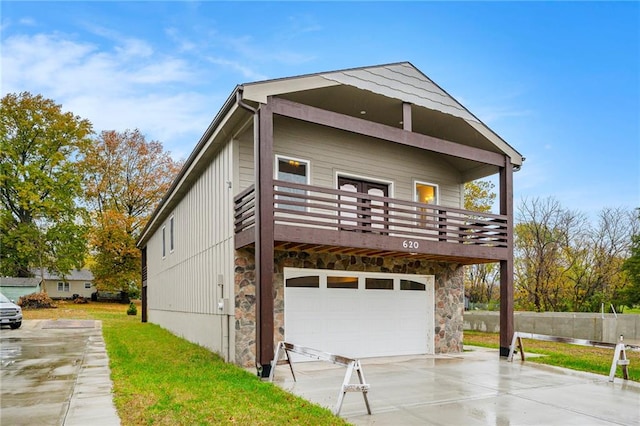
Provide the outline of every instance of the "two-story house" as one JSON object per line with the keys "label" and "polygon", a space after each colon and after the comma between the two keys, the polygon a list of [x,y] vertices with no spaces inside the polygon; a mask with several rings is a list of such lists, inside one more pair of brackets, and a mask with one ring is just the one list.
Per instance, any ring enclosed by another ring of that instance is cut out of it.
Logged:
{"label": "two-story house", "polygon": [[[462,352],[464,295],[462,266],[487,262],[501,262],[501,350],[506,357],[513,329],[512,283],[513,171],[522,165],[522,156],[430,79],[408,62],[404,62],[257,82],[237,86],[205,132],[143,232],[138,244],[142,251],[143,321],[150,321],[221,354],[227,360],[243,366],[256,366],[262,376],[268,375],[276,343],[281,340],[351,357]],[[499,174],[500,214],[482,214],[463,210],[464,182]]]}

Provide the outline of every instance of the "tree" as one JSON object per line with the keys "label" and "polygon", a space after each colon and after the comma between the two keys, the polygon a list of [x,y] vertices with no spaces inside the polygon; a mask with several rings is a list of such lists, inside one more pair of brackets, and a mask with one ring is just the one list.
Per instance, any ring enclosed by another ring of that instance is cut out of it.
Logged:
{"label": "tree", "polygon": [[[626,288],[624,288],[621,295],[622,301],[627,307],[632,307],[636,304],[640,304],[640,235],[636,227],[632,240],[630,247],[630,255],[624,262],[622,268],[627,275],[627,277],[629,284]],[[636,223],[640,221],[640,214],[638,214]],[[640,213],[640,209],[636,209],[636,213]]]}
{"label": "tree", "polygon": [[92,130],[90,122],[63,110],[52,100],[25,92],[18,94],[8,94],[0,101],[0,199],[2,207],[0,214],[0,275],[25,277],[32,276],[30,267],[46,268],[63,276],[73,269],[82,267],[86,252],[86,240],[85,211],[77,206],[77,199],[82,195],[81,176],[75,158],[88,147]]}
{"label": "tree", "polygon": [[485,263],[483,264],[469,265],[464,268],[465,272],[465,292],[469,299],[470,303],[489,303],[499,299],[498,289],[499,285],[499,268],[497,263]]}
{"label": "tree", "polygon": [[637,226],[632,213],[626,209],[618,208],[605,208],[599,212],[595,225],[584,227],[584,232],[573,239],[571,246],[566,253],[570,266],[566,273],[571,286],[572,292],[570,303],[572,311],[586,311],[591,312],[599,310],[603,303],[607,306],[613,303],[620,311],[620,306],[624,305],[622,293],[626,284],[622,270],[622,266],[630,250],[632,235]]}
{"label": "tree", "polygon": [[464,208],[467,210],[481,212],[490,212],[496,197],[496,193],[493,191],[495,186],[491,181],[479,180],[465,183],[464,188]]}
{"label": "tree", "polygon": [[[471,303],[488,303],[497,298],[497,290],[499,279],[499,269],[495,263],[467,265],[464,269],[465,292]],[[493,191],[495,186],[491,181],[478,180],[465,183],[464,190],[464,208],[467,210],[481,212],[490,212],[497,195]]]}
{"label": "tree", "polygon": [[602,305],[614,305],[619,311],[628,292],[627,283],[622,266],[630,251],[631,237],[638,229],[638,221],[630,211],[622,208],[604,208],[599,214],[595,224],[590,223],[584,215],[564,209],[556,199],[543,199],[525,200],[519,208],[519,222],[514,229],[515,239],[514,247],[516,299],[520,308],[542,311],[577,311],[592,312],[600,310]]}
{"label": "tree", "polygon": [[566,303],[568,299],[567,293],[566,272],[571,266],[567,262],[566,252],[570,249],[570,244],[581,232],[585,223],[584,215],[564,209],[557,200],[552,198],[536,199],[526,200],[520,205],[518,221],[514,228],[514,281],[516,298],[521,308],[532,309],[539,311],[562,311],[567,309]]}
{"label": "tree", "polygon": [[91,267],[98,289],[127,290],[140,288],[140,253],[135,245],[136,241],[158,202],[167,191],[182,164],[172,160],[169,153],[164,151],[161,143],[154,141],[148,142],[138,129],[121,132],[111,131],[103,131],[88,150],[83,159],[83,164],[87,177],[85,184],[86,195],[92,209],[93,229],[91,236],[91,245],[94,255],[94,261]]}

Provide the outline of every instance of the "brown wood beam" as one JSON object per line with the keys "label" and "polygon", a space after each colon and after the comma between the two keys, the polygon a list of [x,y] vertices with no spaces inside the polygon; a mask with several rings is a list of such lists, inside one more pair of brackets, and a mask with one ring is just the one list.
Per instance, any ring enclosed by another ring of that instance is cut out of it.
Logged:
{"label": "brown wood beam", "polygon": [[146,323],[148,320],[148,300],[147,289],[148,279],[147,256],[147,246],[144,246],[141,251],[141,261],[142,271],[141,281],[142,285],[141,300],[141,322]]}
{"label": "brown wood beam", "polygon": [[456,157],[501,167],[505,166],[505,155],[472,147],[426,135],[421,134],[366,120],[310,106],[279,98],[274,98],[270,101],[273,106],[273,113],[284,116],[334,128],[376,138]]}
{"label": "brown wood beam", "polygon": [[320,246],[333,246],[337,248],[333,252],[352,251],[363,249],[375,251],[404,252],[408,254],[414,253],[422,255],[430,254],[436,256],[475,259],[484,259],[490,261],[506,260],[508,255],[506,248],[460,244],[446,242],[419,240],[419,247],[410,249],[403,247],[403,243],[407,241],[407,237],[400,237],[367,232],[355,232],[327,230],[303,226],[277,224],[274,231],[275,241],[296,242],[309,245],[309,247]]}
{"label": "brown wood beam", "polygon": [[500,189],[500,214],[507,216],[507,258],[500,261],[500,356],[508,357],[509,353],[509,347],[511,343],[514,332],[514,282],[513,278],[514,268],[513,243],[513,167],[508,156],[505,156],[505,166],[500,169],[499,183]]}
{"label": "brown wood beam", "polygon": [[270,363],[274,354],[274,320],[273,281],[274,259],[274,221],[273,200],[273,115],[270,103],[260,105],[257,115],[257,123],[254,119],[254,130],[257,124],[258,133],[255,139],[254,156],[256,175],[256,235],[255,239],[256,281],[256,362],[260,365],[259,374],[263,377],[268,377],[271,367]]}

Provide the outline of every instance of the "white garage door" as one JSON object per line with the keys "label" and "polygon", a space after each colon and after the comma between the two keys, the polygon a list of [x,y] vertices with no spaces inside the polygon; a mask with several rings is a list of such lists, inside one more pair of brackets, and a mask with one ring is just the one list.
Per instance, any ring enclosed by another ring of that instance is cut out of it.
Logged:
{"label": "white garage door", "polygon": [[434,307],[434,276],[335,271],[285,268],[285,341],[335,354],[358,358],[366,357],[433,353]]}

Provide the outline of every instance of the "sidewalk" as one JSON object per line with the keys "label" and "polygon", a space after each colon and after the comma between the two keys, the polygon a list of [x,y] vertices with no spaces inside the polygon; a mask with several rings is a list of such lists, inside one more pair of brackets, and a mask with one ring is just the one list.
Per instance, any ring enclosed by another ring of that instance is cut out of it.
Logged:
{"label": "sidewalk", "polygon": [[57,320],[53,321],[32,320],[23,322],[23,326],[18,330],[1,329],[0,334],[0,354],[2,389],[0,424],[22,425],[107,426],[119,425],[120,421],[112,399],[112,385],[105,346],[102,336],[100,321]]}

